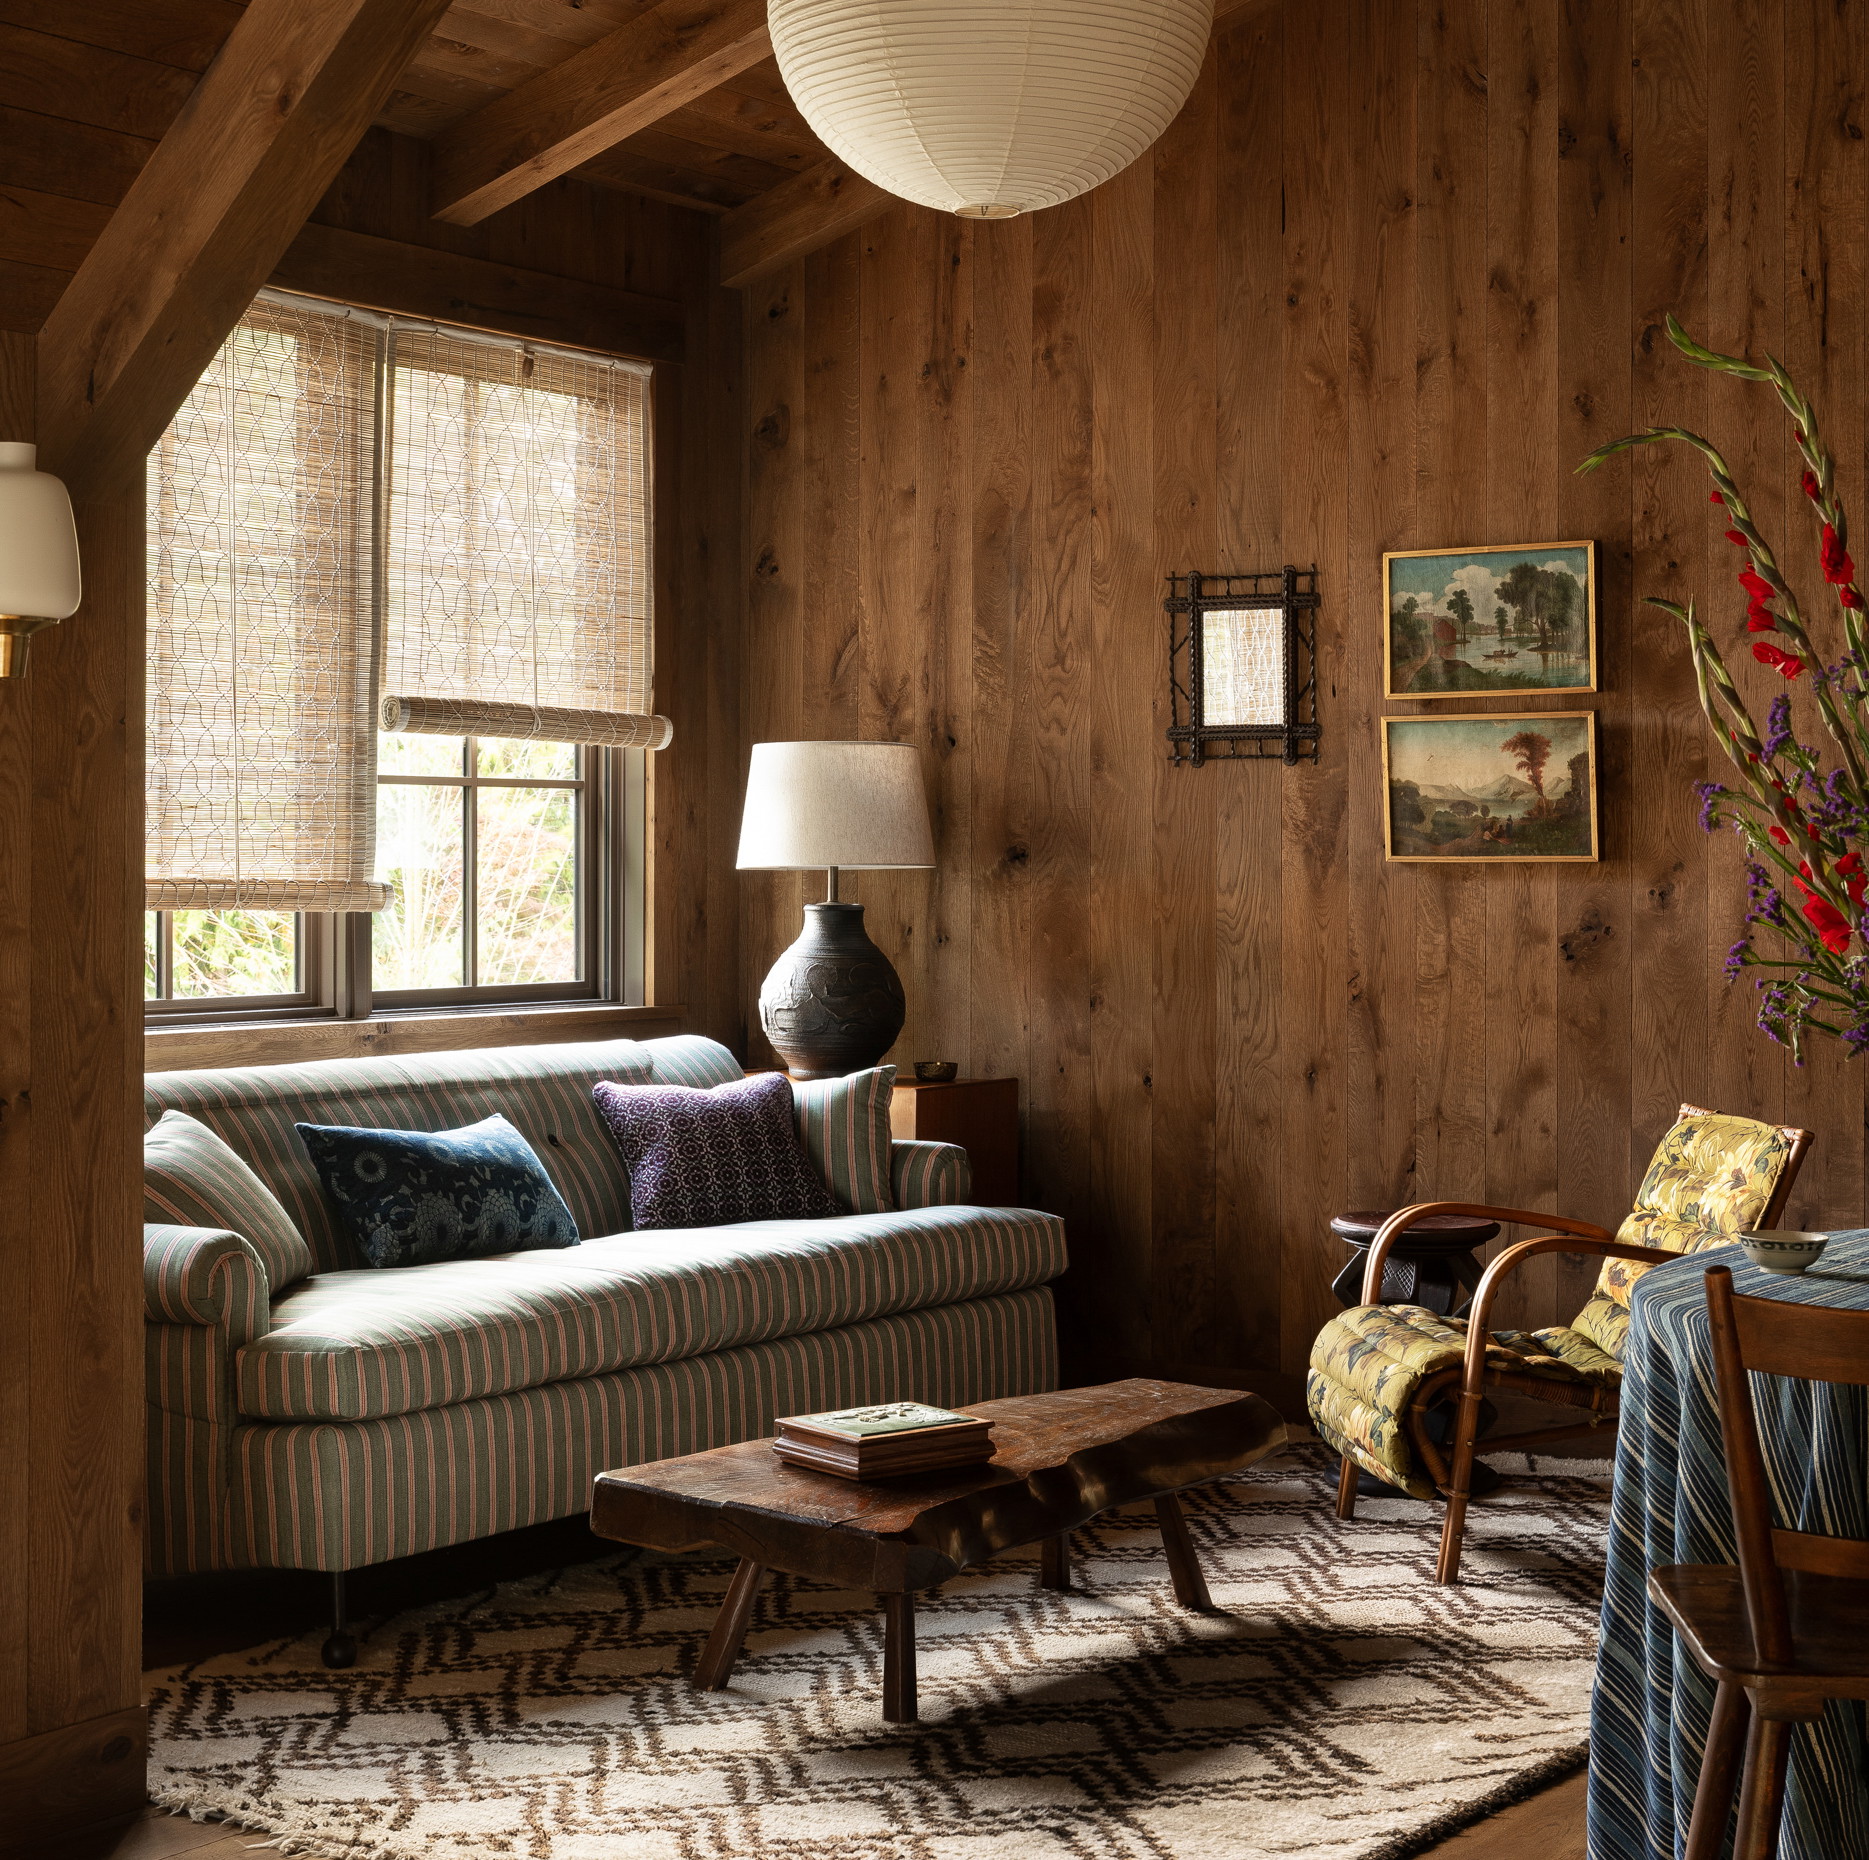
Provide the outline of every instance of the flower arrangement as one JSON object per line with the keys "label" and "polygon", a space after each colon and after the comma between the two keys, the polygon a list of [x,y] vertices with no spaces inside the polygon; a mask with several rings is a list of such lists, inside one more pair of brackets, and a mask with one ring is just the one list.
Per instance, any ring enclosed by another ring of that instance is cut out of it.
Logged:
{"label": "flower arrangement", "polygon": [[[1702,708],[1739,777],[1735,784],[1698,783],[1705,829],[1730,826],[1747,844],[1745,929],[1725,959],[1728,979],[1758,967],[1758,1025],[1801,1060],[1804,1036],[1812,1031],[1840,1038],[1853,1055],[1869,1047],[1869,924],[1865,920],[1864,844],[1869,838],[1869,649],[1864,630],[1865,604],[1847,542],[1847,517],[1836,493],[1834,460],[1823,441],[1814,410],[1779,362],[1768,356],[1763,366],[1701,347],[1670,315],[1666,333],[1688,361],[1712,371],[1771,385],[1789,417],[1804,465],[1799,484],[1818,530],[1821,571],[1837,602],[1844,650],[1829,664],[1814,641],[1807,617],[1716,447],[1688,428],[1655,427],[1600,446],[1576,469],[1587,473],[1618,453],[1651,444],[1682,443],[1701,452],[1714,482],[1711,500],[1727,517],[1726,538],[1744,557],[1736,579],[1746,598],[1746,627],[1753,657],[1787,681],[1759,730],[1694,604],[1649,596],[1648,603],[1674,615],[1687,630]],[[1830,743],[1829,751],[1798,741],[1792,722],[1791,687],[1808,672],[1810,698]]]}

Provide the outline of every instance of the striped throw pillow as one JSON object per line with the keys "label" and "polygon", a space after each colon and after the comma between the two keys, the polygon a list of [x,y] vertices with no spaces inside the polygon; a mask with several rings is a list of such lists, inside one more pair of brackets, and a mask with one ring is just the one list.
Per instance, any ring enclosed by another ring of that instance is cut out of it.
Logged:
{"label": "striped throw pillow", "polygon": [[884,1066],[834,1079],[793,1082],[794,1109],[800,1141],[845,1212],[856,1214],[895,1211],[891,1172],[891,1106],[896,1067]]}
{"label": "striped throw pillow", "polygon": [[199,1120],[171,1109],[145,1135],[145,1221],[230,1230],[250,1242],[266,1268],[270,1295],[276,1296],[314,1271],[314,1260],[308,1244],[267,1185],[229,1145]]}

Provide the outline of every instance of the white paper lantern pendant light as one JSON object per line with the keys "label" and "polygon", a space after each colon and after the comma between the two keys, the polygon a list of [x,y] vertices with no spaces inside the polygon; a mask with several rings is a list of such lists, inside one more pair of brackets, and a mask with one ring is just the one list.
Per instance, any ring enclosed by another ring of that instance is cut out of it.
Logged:
{"label": "white paper lantern pendant light", "polygon": [[1171,124],[1197,79],[1212,28],[1213,0],[768,0],[771,38],[786,88],[815,133],[844,162],[879,186],[909,201],[977,219],[1002,219],[1063,202],[1100,184],[1136,160]]}

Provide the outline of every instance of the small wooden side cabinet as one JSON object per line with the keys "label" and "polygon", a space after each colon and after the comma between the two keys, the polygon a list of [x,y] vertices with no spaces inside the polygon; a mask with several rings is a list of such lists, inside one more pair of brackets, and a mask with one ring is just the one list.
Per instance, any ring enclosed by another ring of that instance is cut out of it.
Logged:
{"label": "small wooden side cabinet", "polygon": [[892,1134],[896,1139],[947,1142],[965,1147],[971,1160],[974,1202],[983,1206],[1021,1206],[1019,1175],[1019,1081],[1014,1078],[955,1081],[941,1084],[923,1083],[899,1076],[892,1100]]}

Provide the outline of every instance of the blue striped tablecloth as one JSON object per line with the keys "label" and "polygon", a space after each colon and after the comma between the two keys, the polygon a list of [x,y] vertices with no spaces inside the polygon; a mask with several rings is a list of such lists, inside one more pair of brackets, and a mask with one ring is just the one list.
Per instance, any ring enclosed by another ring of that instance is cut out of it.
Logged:
{"label": "blue striped tablecloth", "polygon": [[[1712,1263],[1731,1267],[1737,1291],[1798,1302],[1869,1308],[1869,1229],[1835,1235],[1817,1265],[1803,1276],[1770,1275],[1750,1266],[1736,1246],[1711,1249],[1644,1275],[1635,1288],[1622,1398],[1599,1661],[1592,1715],[1588,1810],[1589,1860],[1676,1860],[1683,1848],[1714,1689],[1678,1647],[1665,1617],[1645,1597],[1646,1571],[1661,1563],[1732,1563],[1736,1555],[1717,1413],[1703,1274]],[[1800,1530],[1869,1538],[1869,1406],[1862,1391],[1776,1378],[1753,1378],[1777,1524]],[[1780,1860],[1869,1860],[1869,1779],[1862,1705],[1832,1702],[1822,1722],[1795,1730]]]}

